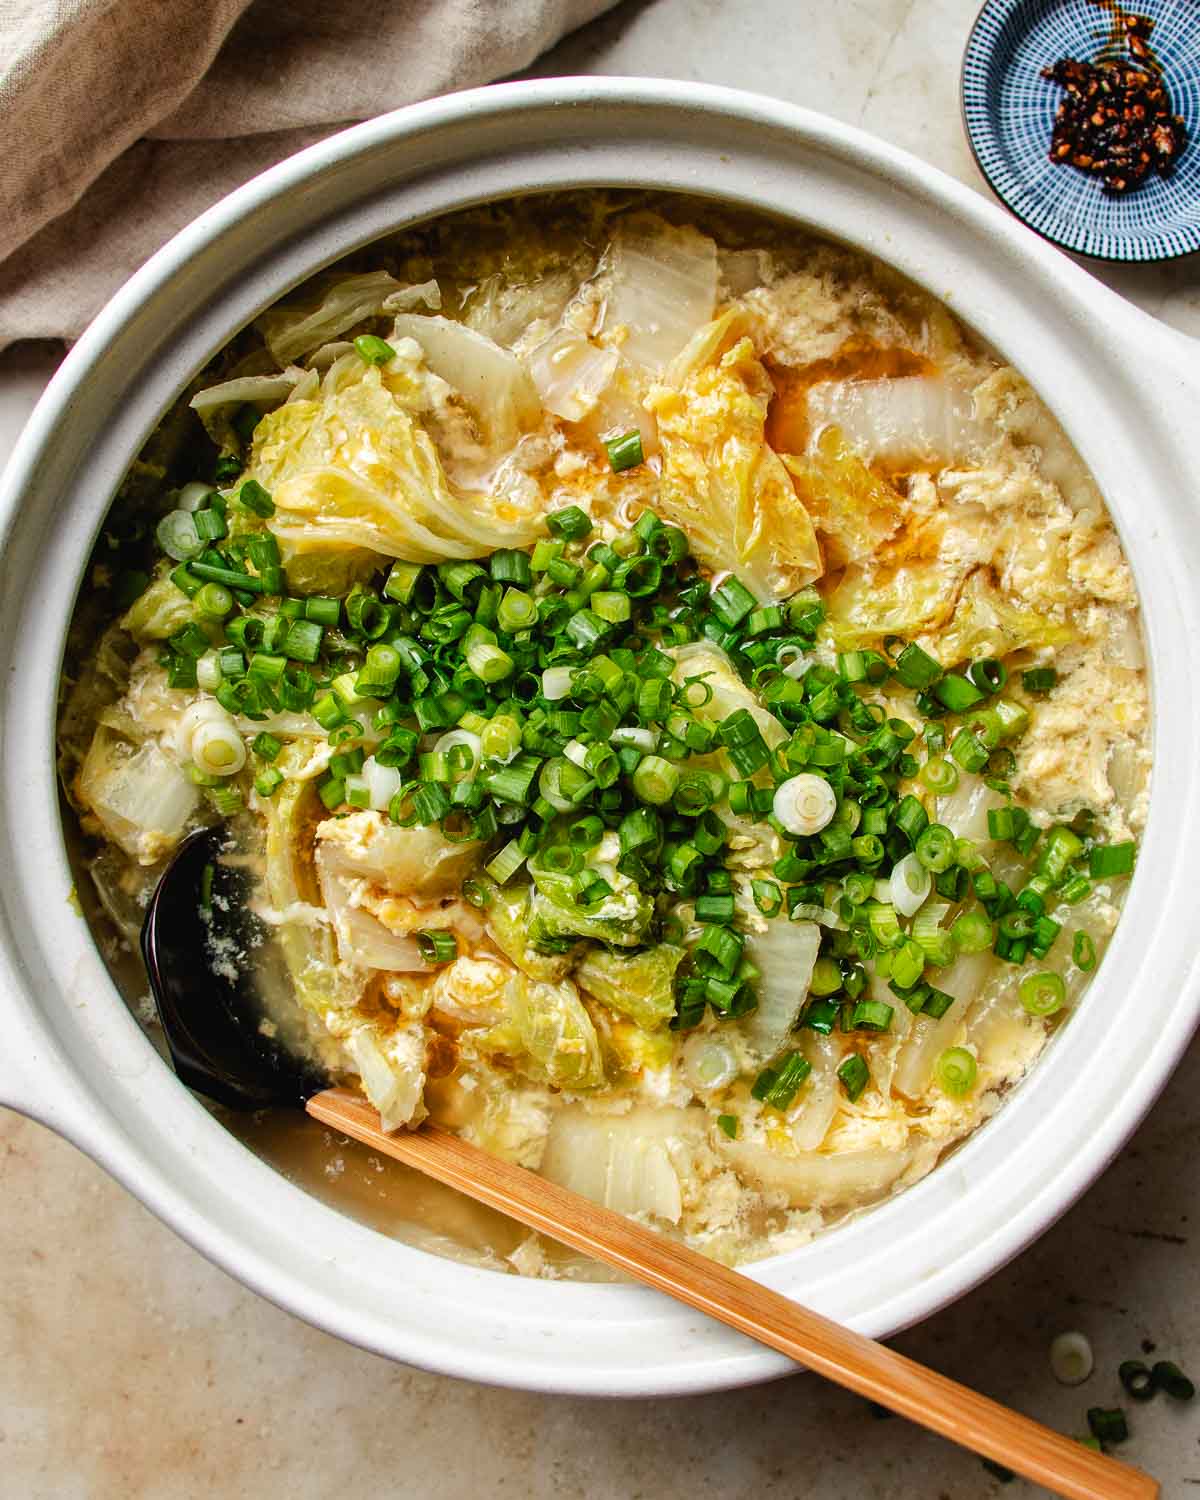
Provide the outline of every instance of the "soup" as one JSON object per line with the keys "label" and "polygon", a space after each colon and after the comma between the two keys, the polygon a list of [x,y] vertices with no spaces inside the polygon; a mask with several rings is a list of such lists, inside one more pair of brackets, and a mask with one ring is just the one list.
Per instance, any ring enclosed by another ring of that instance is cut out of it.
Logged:
{"label": "soup", "polygon": [[[267,943],[247,948],[210,897],[213,965],[262,977],[263,1025],[363,1090],[392,1130],[427,1118],[731,1264],[779,1252],[912,1183],[992,1115],[1082,999],[1116,922],[1145,812],[1149,769],[1148,702],[1133,578],[1094,482],[1033,390],[926,294],[859,254],[773,222],[674,197],[611,193],[528,199],[459,214],[370,247],[296,290],[236,338],[170,410],[117,497],[78,608],[59,721],[62,773],[104,909],[128,944],[164,863],[191,828],[220,822]],[[425,1240],[532,1274],[561,1274],[564,1262],[489,1220],[467,1232],[446,1195],[424,1194]]]}

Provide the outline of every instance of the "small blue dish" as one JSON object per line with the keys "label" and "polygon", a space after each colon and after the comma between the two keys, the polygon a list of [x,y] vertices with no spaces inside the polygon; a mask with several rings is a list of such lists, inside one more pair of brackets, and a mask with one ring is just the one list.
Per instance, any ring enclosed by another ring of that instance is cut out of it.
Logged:
{"label": "small blue dish", "polygon": [[1151,176],[1123,197],[1105,194],[1100,178],[1049,160],[1051,133],[1062,90],[1040,74],[1062,56],[1094,61],[1110,34],[1113,7],[1091,0],[987,0],[968,40],[962,71],[962,106],[968,138],[980,168],[998,197],[1024,222],[1052,243],[1093,258],[1122,262],[1147,262],[1174,258],[1200,250],[1200,7],[1195,0],[1131,0],[1127,8],[1149,16],[1155,23],[1151,41],[1171,97],[1173,112],[1183,117],[1189,140],[1169,177]]}

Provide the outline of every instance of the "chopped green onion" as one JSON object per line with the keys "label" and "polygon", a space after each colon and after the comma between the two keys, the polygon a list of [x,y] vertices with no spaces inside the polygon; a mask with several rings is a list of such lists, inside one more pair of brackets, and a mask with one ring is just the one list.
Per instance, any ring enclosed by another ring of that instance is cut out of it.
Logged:
{"label": "chopped green onion", "polygon": [[988,747],[983,744],[965,727],[958,731],[950,745],[950,754],[962,769],[972,773],[982,770],[989,757]]}
{"label": "chopped green onion", "polygon": [[1156,1388],[1162,1390],[1173,1399],[1180,1401],[1190,1401],[1195,1396],[1195,1385],[1174,1363],[1167,1361],[1159,1361],[1154,1364],[1151,1373]]}
{"label": "chopped green onion", "polygon": [[1089,873],[1093,879],[1100,879],[1128,874],[1133,870],[1136,850],[1136,846],[1132,841],[1107,845],[1095,845],[1089,852]]}
{"label": "chopped green onion", "polygon": [[738,1131],[738,1121],[736,1116],[729,1114],[720,1114],[717,1118],[717,1127],[730,1139],[736,1139]]}
{"label": "chopped green onion", "polygon": [[1057,671],[1052,667],[1036,667],[1022,671],[1022,684],[1026,691],[1036,694],[1044,694],[1052,690],[1057,681]]}
{"label": "chopped green onion", "polygon": [[772,1107],[782,1111],[789,1108],[801,1086],[811,1072],[811,1064],[798,1050],[787,1053],[779,1065],[762,1069],[751,1089],[752,1097]]}
{"label": "chopped green onion", "polygon": [[283,748],[282,742],[273,734],[263,731],[252,741],[251,748],[254,753],[264,760],[271,762],[277,759]]}
{"label": "chopped green onion", "polygon": [[889,1031],[894,1013],[894,1008],[885,1002],[870,1000],[861,1000],[854,1005],[850,1015],[851,1029],[884,1032]]}
{"label": "chopped green onion", "polygon": [[860,1054],[851,1054],[838,1066],[837,1075],[842,1084],[851,1103],[855,1103],[867,1087],[870,1078],[868,1065]]}
{"label": "chopped green onion", "polygon": [[927,760],[918,773],[918,778],[927,789],[937,795],[947,795],[955,790],[959,782],[959,771],[947,760],[938,755]]}
{"label": "chopped green onion", "polygon": [[963,1047],[953,1047],[940,1054],[935,1065],[935,1074],[938,1084],[945,1093],[953,1097],[963,1097],[970,1093],[976,1082],[978,1068],[975,1057]]}
{"label": "chopped green onion", "polygon": [[1051,971],[1040,971],[1024,976],[1019,987],[1019,999],[1026,1012],[1035,1017],[1047,1017],[1058,1011],[1065,1002],[1065,986],[1061,976]]}
{"label": "chopped green onion", "polygon": [[973,684],[984,694],[993,695],[1002,690],[1007,681],[1007,670],[997,658],[983,658],[971,664],[967,674]]}
{"label": "chopped green onion", "polygon": [[458,942],[454,933],[445,929],[416,930],[414,937],[422,959],[428,964],[447,964],[458,957]]}
{"label": "chopped green onion", "polygon": [[643,443],[640,431],[635,429],[606,441],[605,446],[612,471],[619,472],[644,463]]}
{"label": "chopped green onion", "polygon": [[188,564],[190,573],[199,579],[223,584],[237,593],[268,593],[267,580],[221,565],[210,564],[197,560]]}
{"label": "chopped green onion", "polygon": [[1149,1401],[1156,1393],[1157,1388],[1151,1368],[1141,1361],[1122,1361],[1118,1368],[1118,1378],[1123,1388],[1132,1399],[1141,1402]]}
{"label": "chopped green onion", "polygon": [[578,541],[586,537],[592,531],[592,520],[580,507],[573,505],[546,515],[546,527],[554,537],[569,541]]}
{"label": "chopped green onion", "polygon": [[179,509],[169,512],[159,521],[156,532],[156,538],[161,549],[176,562],[190,562],[204,552],[205,542],[198,534],[194,515],[186,510]]}
{"label": "chopped green onion", "polygon": [[964,712],[982,701],[984,694],[967,678],[957,673],[948,673],[933,686],[933,696],[952,713]]}
{"label": "chopped green onion", "polygon": [[369,334],[357,336],[353,341],[355,349],[364,362],[370,365],[385,365],[395,358],[396,350],[381,337]]}
{"label": "chopped green onion", "polygon": [[1083,972],[1091,972],[1095,967],[1097,960],[1095,945],[1090,935],[1082,930],[1077,930],[1074,936],[1072,954],[1075,965]]}
{"label": "chopped green onion", "polygon": [[255,480],[247,480],[239,487],[235,502],[243,509],[263,518],[271,517],[275,511],[275,505],[271,496],[265,488]]}
{"label": "chopped green onion", "polygon": [[981,909],[974,908],[961,914],[952,925],[950,931],[959,952],[964,955],[968,955],[985,951],[992,946],[994,939],[993,924]]}
{"label": "chopped green onion", "polygon": [[537,620],[537,605],[530,595],[521,590],[509,587],[502,596],[497,615],[497,623],[500,629],[510,634],[531,628]]}
{"label": "chopped green onion", "polygon": [[467,663],[473,673],[482,681],[489,684],[501,681],[511,676],[516,668],[512,656],[491,642],[479,640],[468,646],[465,653]]}
{"label": "chopped green onion", "polygon": [[741,623],[755,607],[757,602],[754,597],[736,577],[730,577],[713,592],[710,599],[710,607],[721,623],[729,629],[733,629]]}
{"label": "chopped green onion", "polygon": [[915,643],[911,643],[902,650],[896,661],[894,669],[895,675],[903,685],[915,690],[922,691],[932,687],[942,675],[942,667],[933,658]]}
{"label": "chopped green onion", "polygon": [[917,837],[914,847],[917,858],[924,867],[934,873],[941,873],[955,863],[955,836],[949,828],[940,824],[930,824]]}
{"label": "chopped green onion", "polygon": [[655,805],[661,805],[670,801],[679,783],[680,774],[676,767],[658,755],[648,755],[641,760],[633,774],[632,785],[634,793],[641,801]]}
{"label": "chopped green onion", "polygon": [[1124,1412],[1121,1408],[1106,1409],[1095,1407],[1087,1410],[1087,1419],[1089,1428],[1094,1437],[1101,1443],[1120,1443],[1126,1441],[1129,1435],[1127,1420]]}

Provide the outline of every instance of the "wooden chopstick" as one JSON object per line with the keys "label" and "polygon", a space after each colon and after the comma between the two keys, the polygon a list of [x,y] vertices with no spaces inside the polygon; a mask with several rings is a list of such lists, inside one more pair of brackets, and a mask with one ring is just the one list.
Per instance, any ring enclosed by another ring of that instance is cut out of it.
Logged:
{"label": "wooden chopstick", "polygon": [[571,1247],[611,1265],[792,1358],[805,1367],[1072,1500],[1155,1500],[1160,1486],[1147,1474],[1088,1448],[794,1302],[756,1282],[532,1172],[492,1156],[434,1125],[388,1134],[380,1128],[378,1113],[358,1094],[334,1088],[311,1097],[306,1108],[318,1120]]}

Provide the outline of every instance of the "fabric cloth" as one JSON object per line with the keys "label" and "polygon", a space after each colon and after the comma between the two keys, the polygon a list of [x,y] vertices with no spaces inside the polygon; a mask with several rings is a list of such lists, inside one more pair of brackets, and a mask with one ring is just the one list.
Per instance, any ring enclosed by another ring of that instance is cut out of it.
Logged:
{"label": "fabric cloth", "polygon": [[481,84],[517,72],[565,34],[609,8],[615,0],[0,0],[0,115],[7,149],[0,155],[0,346],[28,337],[75,338],[111,293],[162,243],[213,202],[263,169],[343,126],[423,98]]}

